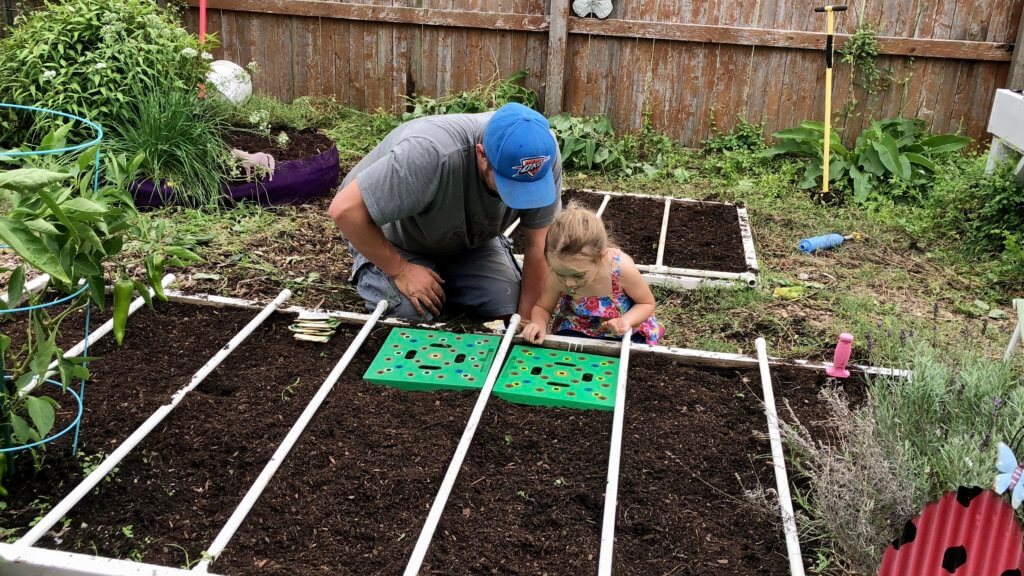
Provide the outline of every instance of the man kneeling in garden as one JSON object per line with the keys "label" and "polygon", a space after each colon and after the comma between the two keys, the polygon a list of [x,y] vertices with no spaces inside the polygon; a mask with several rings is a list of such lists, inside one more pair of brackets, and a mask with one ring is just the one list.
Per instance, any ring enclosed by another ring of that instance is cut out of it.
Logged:
{"label": "man kneeling in garden", "polygon": [[[483,317],[500,318],[517,312],[527,318],[543,287],[547,272],[542,249],[547,229],[560,208],[561,166],[557,145],[546,118],[521,104],[507,104],[495,112],[424,117],[403,124],[390,133],[348,174],[329,207],[329,215],[346,237],[353,257],[352,278],[369,311],[383,298],[389,302],[388,314],[421,322],[439,315],[446,303],[466,308]],[[502,233],[518,218],[526,240],[522,271],[515,260],[508,240]]]}

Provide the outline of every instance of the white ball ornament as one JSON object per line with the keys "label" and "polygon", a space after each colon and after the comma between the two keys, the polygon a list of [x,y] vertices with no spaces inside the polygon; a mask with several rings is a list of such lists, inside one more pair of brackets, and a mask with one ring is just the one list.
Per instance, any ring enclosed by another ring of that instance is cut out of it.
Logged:
{"label": "white ball ornament", "polygon": [[217,60],[210,63],[210,70],[207,75],[207,81],[211,84],[228,100],[237,105],[243,105],[252,94],[252,79],[248,72],[238,64],[225,60]]}

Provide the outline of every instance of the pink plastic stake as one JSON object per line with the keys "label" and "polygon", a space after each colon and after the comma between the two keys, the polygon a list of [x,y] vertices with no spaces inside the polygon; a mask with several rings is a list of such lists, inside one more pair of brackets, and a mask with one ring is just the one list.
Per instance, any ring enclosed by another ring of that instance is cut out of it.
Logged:
{"label": "pink plastic stake", "polygon": [[205,42],[207,23],[207,0],[200,0],[199,7],[199,33],[198,35],[200,43]]}
{"label": "pink plastic stake", "polygon": [[851,374],[846,368],[847,363],[851,355],[853,336],[848,333],[841,333],[836,348],[833,362],[833,366],[826,369],[826,373],[830,376],[836,378],[848,378]]}

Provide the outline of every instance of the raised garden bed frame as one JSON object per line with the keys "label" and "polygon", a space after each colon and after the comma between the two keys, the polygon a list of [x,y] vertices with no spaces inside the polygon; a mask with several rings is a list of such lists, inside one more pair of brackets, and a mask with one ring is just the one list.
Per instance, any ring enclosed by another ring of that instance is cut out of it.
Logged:
{"label": "raised garden bed frame", "polygon": [[[0,544],[0,567],[6,576],[181,576],[208,573],[209,561],[203,560],[190,570],[38,548],[32,545],[51,528],[115,466],[177,403],[224,359],[254,329],[274,311],[297,313],[308,309],[296,306],[281,307],[291,294],[286,290],[268,305],[246,300],[208,295],[190,295],[168,290],[170,301],[194,305],[239,307],[259,311],[257,315],[196,373],[188,386],[175,394],[170,404],[164,405],[108,458],[30,531],[14,544]],[[770,371],[771,366],[798,366],[809,369],[825,369],[829,364],[768,358],[763,338],[756,342],[758,357],[630,343],[627,336],[621,343],[552,336],[545,340],[544,347],[620,357],[620,371],[613,424],[601,542],[599,575],[610,575],[612,570],[619,454],[625,410],[624,395],[630,354],[658,354],[670,356],[688,365],[717,368],[760,369],[767,425],[780,500],[780,509],[792,576],[804,574],[776,414]],[[326,311],[346,323],[363,327],[247,493],[209,549],[214,556],[222,551],[302,432],[362,344],[370,330],[377,324],[406,325],[402,321],[379,318],[385,308],[379,306],[373,314]],[[502,338],[501,347],[435,500],[430,510],[406,571],[407,576],[416,575],[434,535],[434,531],[489,397],[503,360],[514,338],[515,322]],[[866,374],[906,376],[906,372],[855,365],[856,370]],[[94,338],[102,337],[106,332],[102,326],[95,333]]]}
{"label": "raised garden bed frame", "polygon": [[[612,197],[634,197],[664,202],[656,261],[652,263],[636,262],[638,268],[649,283],[673,288],[692,289],[702,286],[736,287],[740,286],[757,287],[759,270],[748,213],[745,207],[725,202],[705,201],[661,196],[588,189],[581,189],[580,192],[604,196],[596,213],[601,216]],[[735,206],[737,213],[746,266],[748,270],[744,272],[731,272],[668,267],[663,264],[666,247],[670,210],[673,205],[712,205]],[[518,220],[504,232],[505,236],[510,237],[519,224]],[[517,253],[517,258],[522,262],[522,255]]]}

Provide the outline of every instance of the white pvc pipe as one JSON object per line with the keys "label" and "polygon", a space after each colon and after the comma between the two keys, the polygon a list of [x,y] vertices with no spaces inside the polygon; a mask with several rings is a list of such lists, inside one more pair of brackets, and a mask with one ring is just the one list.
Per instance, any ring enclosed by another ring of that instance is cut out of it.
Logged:
{"label": "white pvc pipe", "polygon": [[515,230],[519,225],[522,219],[517,219],[504,231],[503,235],[506,237],[511,237],[511,236]]}
{"label": "white pvc pipe", "polygon": [[611,576],[613,571],[615,524],[617,505],[617,496],[620,468],[628,367],[632,330],[628,330],[622,337],[617,386],[615,398],[613,421],[603,516],[602,533],[600,547],[598,572],[599,576]]}
{"label": "white pvc pipe", "polygon": [[1013,306],[1017,312],[1018,322],[1014,331],[1011,336],[1010,341],[1004,355],[1004,362],[1008,363],[1021,338],[1024,331],[1024,299],[1014,299]]}
{"label": "white pvc pipe", "polygon": [[641,274],[649,285],[657,285],[676,290],[692,290],[704,287],[727,288],[734,289],[748,286],[741,282],[721,279],[709,278],[698,278],[686,276],[672,276],[659,274],[645,273]]}
{"label": "white pvc pipe", "polygon": [[741,236],[742,244],[744,248],[745,257],[745,261],[748,268],[753,271],[759,270],[754,243],[747,210],[745,207],[737,206],[737,213]]}
{"label": "white pvc pipe", "polygon": [[740,280],[745,282],[752,287],[756,285],[757,281],[756,275],[750,272],[731,272],[691,269],[641,264],[637,264],[636,268],[642,272],[706,278],[736,280]]}
{"label": "white pvc pipe", "polygon": [[655,266],[662,266],[663,264],[664,254],[666,246],[666,239],[669,219],[669,215],[672,202],[670,198],[666,198],[659,242]]}
{"label": "white pvc pipe", "polygon": [[804,568],[788,479],[773,389],[766,350],[765,338],[757,338],[755,342],[757,353],[770,441],[778,496],[790,566],[790,576],[805,576]]}
{"label": "white pvc pipe", "polygon": [[596,213],[597,217],[600,218],[602,217],[603,213],[611,198],[610,194],[605,194],[601,204]]}
{"label": "white pvc pipe", "polygon": [[521,318],[518,314],[514,314],[511,318],[487,377],[475,405],[437,495],[430,509],[426,521],[404,572],[404,576],[417,576],[430,545],[433,536],[472,440],[502,366],[513,338],[516,334]]}
{"label": "white pvc pipe", "polygon": [[195,388],[274,311],[292,295],[287,289],[282,292],[243,328],[202,367],[193,376],[189,384],[175,393],[170,402],[159,408],[109,456],[100,463],[95,470],[79,483],[73,491],[60,502],[27,533],[14,544],[18,546],[32,546],[55,525],[83,498],[137,445],[183,400],[186,394]]}
{"label": "white pvc pipe", "polygon": [[1021,338],[1022,332],[1024,329],[1024,319],[1018,323],[1012,335],[1007,348],[1004,354],[1004,362],[1008,363]]}
{"label": "white pvc pipe", "polygon": [[388,309],[388,300],[380,300],[370,318],[352,341],[339,361],[324,381],[316,394],[306,407],[244,497],[213,542],[206,550],[206,554],[193,570],[199,573],[206,573],[211,562],[215,560],[223,551],[259,498],[268,484],[324,401],[333,389],[338,380],[359,350],[380,317]]}
{"label": "white pvc pipe", "polygon": [[190,576],[192,573],[185,570],[126,560],[105,558],[83,554],[29,547],[28,548],[0,543],[0,573],[4,576]]}

